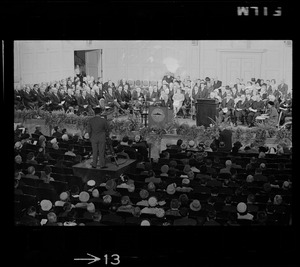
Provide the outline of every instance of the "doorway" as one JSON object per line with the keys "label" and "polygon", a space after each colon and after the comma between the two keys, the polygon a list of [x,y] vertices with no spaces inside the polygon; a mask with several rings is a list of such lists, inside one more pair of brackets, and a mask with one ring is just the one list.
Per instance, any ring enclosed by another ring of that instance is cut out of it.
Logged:
{"label": "doorway", "polygon": [[235,83],[236,78],[243,78],[245,83],[252,78],[260,78],[261,74],[261,53],[257,53],[229,52],[225,52],[221,54],[222,73],[221,77],[225,84],[228,85],[231,83]]}
{"label": "doorway", "polygon": [[80,66],[80,72],[81,72],[83,76],[93,76],[95,80],[96,80],[101,77],[102,79],[103,75],[102,64],[102,49],[97,49],[95,50],[78,50],[74,51],[74,62],[75,68],[77,64],[78,65]]}

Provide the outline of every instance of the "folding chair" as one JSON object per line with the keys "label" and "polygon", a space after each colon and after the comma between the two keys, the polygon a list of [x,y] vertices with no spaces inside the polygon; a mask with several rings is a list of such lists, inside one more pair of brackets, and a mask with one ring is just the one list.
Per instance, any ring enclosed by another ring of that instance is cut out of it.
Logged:
{"label": "folding chair", "polygon": [[64,160],[67,161],[73,161],[75,158],[75,156],[68,155],[64,155]]}
{"label": "folding chair", "polygon": [[34,179],[30,178],[22,177],[20,181],[20,182],[24,182],[26,186],[27,185],[33,187],[38,187],[39,184],[43,182],[43,180]]}
{"label": "folding chair", "polygon": [[65,182],[66,180],[65,175],[63,174],[55,173],[51,173],[51,178],[52,176],[55,181]]}
{"label": "folding chair", "polygon": [[35,196],[30,195],[26,194],[22,194],[24,195],[20,195],[20,199],[21,207],[22,209],[26,209],[30,206],[33,206],[37,208],[38,204],[37,206],[37,197]]}
{"label": "folding chair", "polygon": [[35,196],[37,196],[37,187],[26,185],[22,186],[21,188],[24,194]]}
{"label": "folding chair", "polygon": [[82,187],[83,189],[83,183],[82,178],[78,177],[79,176],[69,175],[65,175],[65,179],[68,184],[68,185],[70,189],[73,185],[77,185],[81,191]]}
{"label": "folding chair", "polygon": [[68,190],[68,184],[67,182],[57,181],[50,181],[50,184],[54,186],[56,192],[59,196],[59,194]]}
{"label": "folding chair", "polygon": [[37,191],[37,197],[39,201],[41,201],[45,199],[52,201],[50,202],[55,202],[57,199],[57,195],[55,191],[56,190],[52,190],[47,188],[38,188]]}
{"label": "folding chair", "polygon": [[51,166],[53,175],[54,173],[59,174],[64,174],[64,172],[63,168],[61,168],[53,166],[52,168]]}

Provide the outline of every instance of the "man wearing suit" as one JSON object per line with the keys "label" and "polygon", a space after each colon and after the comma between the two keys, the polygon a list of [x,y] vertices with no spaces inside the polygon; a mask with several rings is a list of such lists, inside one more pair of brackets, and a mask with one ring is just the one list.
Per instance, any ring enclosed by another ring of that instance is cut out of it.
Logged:
{"label": "man wearing suit", "polygon": [[234,100],[232,98],[231,92],[228,92],[226,96],[227,97],[223,99],[221,103],[221,109],[219,113],[219,115],[222,119],[222,121],[224,117],[227,118],[231,116],[232,116],[232,112],[234,108]]}
{"label": "man wearing suit", "polygon": [[82,95],[78,98],[77,103],[78,101],[79,111],[80,114],[84,112],[85,110],[85,112],[89,112],[89,101],[87,95],[87,93],[84,89],[82,92]]}
{"label": "man wearing suit", "polygon": [[278,85],[278,91],[281,92],[282,95],[285,96],[287,95],[288,89],[288,85],[286,84],[284,79],[280,82],[282,83]]}
{"label": "man wearing suit", "polygon": [[60,99],[57,93],[58,89],[54,87],[53,89],[52,87],[52,94],[50,94],[51,104],[51,109],[53,110],[57,110],[62,108],[61,100]]}
{"label": "man wearing suit", "polygon": [[122,101],[126,102],[128,104],[130,101],[132,97],[131,92],[130,93],[129,88],[127,84],[124,85],[124,90],[122,90],[121,95]]}
{"label": "man wearing suit", "polygon": [[99,101],[96,95],[94,90],[91,90],[89,98],[88,97],[89,104],[93,110],[97,107],[99,107]]}
{"label": "man wearing suit", "polygon": [[65,111],[66,111],[70,108],[68,107],[74,106],[78,103],[77,102],[73,94],[73,91],[70,87],[67,91],[67,93],[64,100],[65,100],[64,107]]}
{"label": "man wearing suit", "polygon": [[108,124],[106,120],[100,116],[101,112],[101,108],[96,108],[95,111],[95,117],[91,118],[88,123],[87,130],[92,145],[93,159],[91,166],[94,168],[98,167],[97,166],[98,157],[99,155],[100,168],[106,168],[105,163],[105,156],[106,138],[108,135]]}
{"label": "man wearing suit", "polygon": [[213,89],[217,89],[221,87],[222,85],[222,81],[218,80],[217,76],[214,80],[213,85],[212,83]]}
{"label": "man wearing suit", "polygon": [[245,122],[246,117],[246,113],[247,103],[245,94],[242,94],[241,97],[241,99],[236,103],[235,110],[236,124],[244,124]]}
{"label": "man wearing suit", "polygon": [[30,93],[30,88],[31,87],[27,86],[24,93],[23,94],[22,99],[23,97],[23,102],[26,108],[28,108],[33,109],[34,107],[34,106],[31,94]]}
{"label": "man wearing suit", "polygon": [[40,88],[40,89],[37,96],[38,106],[41,108],[46,109],[44,110],[49,110],[50,100],[50,99],[46,93],[45,90],[46,89],[45,85],[42,85]]}
{"label": "man wearing suit", "polygon": [[252,98],[253,101],[252,104],[249,109],[249,113],[247,117],[247,119],[249,127],[252,127],[254,125],[254,121],[257,116],[260,116],[264,107],[264,103],[261,99],[260,95],[256,95],[252,96]]}
{"label": "man wearing suit", "polygon": [[38,105],[38,98],[39,90],[38,92],[39,87],[38,89],[38,84],[35,84],[33,88],[30,92],[31,98],[35,107],[36,106]]}

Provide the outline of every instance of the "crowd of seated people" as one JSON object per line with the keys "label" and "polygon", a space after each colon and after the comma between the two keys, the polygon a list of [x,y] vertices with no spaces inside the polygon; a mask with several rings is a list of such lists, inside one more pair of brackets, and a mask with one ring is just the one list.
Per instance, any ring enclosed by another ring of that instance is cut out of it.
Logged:
{"label": "crowd of seated people", "polygon": [[24,108],[29,109],[39,108],[50,111],[57,110],[63,110],[68,113],[83,114],[93,114],[93,110],[98,106],[113,110],[115,116],[126,113],[126,111],[134,112],[137,109],[140,113],[150,105],[157,105],[166,106],[174,111],[174,116],[192,117],[195,120],[196,110],[195,106],[198,98],[207,98],[214,99],[218,103],[219,115],[224,121],[227,117],[235,125],[242,124],[253,127],[256,117],[266,113],[269,117],[268,123],[275,126],[278,122],[280,113],[280,126],[284,123],[286,118],[290,118],[292,110],[292,94],[288,90],[288,86],[283,80],[277,85],[275,80],[252,79],[246,82],[239,78],[236,82],[225,86],[216,78],[209,78],[192,80],[189,76],[182,80],[179,75],[175,78],[172,73],[167,73],[160,81],[136,81],[121,79],[115,84],[110,80],[104,82],[102,78],[95,79],[89,76],[72,77],[56,82],[36,84],[32,86],[28,85],[15,88],[15,109],[22,109]]}
{"label": "crowd of seated people", "polygon": [[89,141],[84,137],[70,135],[57,127],[52,136],[45,136],[38,127],[35,133],[30,134],[17,128],[15,134],[15,219],[16,225],[45,226],[73,226],[80,225],[95,226],[118,225],[151,225],[172,226],[189,225],[193,226],[222,225],[230,226],[241,225],[287,225],[291,224],[292,182],[291,150],[278,146],[275,152],[263,147],[243,147],[236,142],[230,152],[222,152],[218,143],[210,147],[208,143],[197,144],[193,141],[185,142],[179,139],[176,144],[168,144],[166,150],[162,151],[159,160],[148,159],[147,143],[137,136],[134,141],[125,136],[121,141],[112,136],[112,144],[117,153],[123,156],[137,159],[136,168],[132,171],[122,174],[117,180],[105,175],[102,183],[98,184],[93,180],[88,180],[85,184],[81,178],[74,175],[71,166],[88,157],[91,150]]}

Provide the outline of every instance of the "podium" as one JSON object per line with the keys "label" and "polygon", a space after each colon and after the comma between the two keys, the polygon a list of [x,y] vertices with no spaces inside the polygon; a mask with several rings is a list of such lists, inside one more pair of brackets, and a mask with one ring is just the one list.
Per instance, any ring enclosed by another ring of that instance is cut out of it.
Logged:
{"label": "podium", "polygon": [[150,106],[149,109],[148,119],[148,123],[149,127],[153,126],[157,126],[161,128],[163,128],[167,123],[172,122],[172,121],[174,117],[173,112],[174,111],[167,108],[169,107],[154,106]]}
{"label": "podium", "polygon": [[213,122],[209,119],[209,117],[215,120],[218,115],[218,105],[215,100],[216,99],[197,99],[196,108],[196,122],[197,126],[202,126],[203,124],[206,128],[207,127]]}

